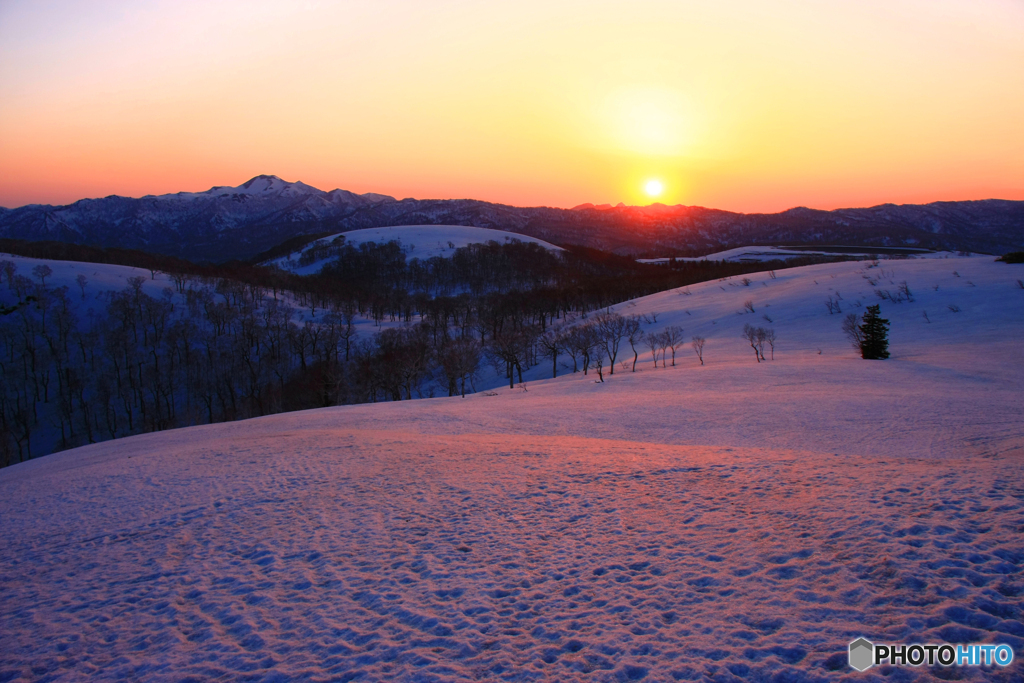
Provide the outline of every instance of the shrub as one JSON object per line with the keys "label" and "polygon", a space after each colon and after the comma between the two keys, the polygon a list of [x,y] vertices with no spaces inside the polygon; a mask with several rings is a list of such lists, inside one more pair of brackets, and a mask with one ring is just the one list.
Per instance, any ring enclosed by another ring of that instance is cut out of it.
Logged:
{"label": "shrub", "polygon": [[1024,263],[1024,252],[1019,251],[1017,252],[1011,252],[1006,254],[995,260],[1011,264],[1015,264]]}

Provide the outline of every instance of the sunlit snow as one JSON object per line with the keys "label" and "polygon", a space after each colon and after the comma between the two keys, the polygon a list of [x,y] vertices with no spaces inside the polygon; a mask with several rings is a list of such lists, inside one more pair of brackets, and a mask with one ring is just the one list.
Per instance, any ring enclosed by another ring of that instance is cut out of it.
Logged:
{"label": "sunlit snow", "polygon": [[[452,398],[330,408],[138,436],[51,455],[0,471],[2,642],[0,680],[100,677],[151,680],[577,681],[668,680],[819,681],[850,677],[845,647],[860,635],[879,642],[999,642],[1024,647],[1024,507],[1024,361],[1024,271],[991,257],[939,257],[830,264],[704,283],[619,305],[616,311],[647,315],[646,330],[675,324],[707,338],[704,367],[686,346],[667,369],[642,356],[634,374],[620,364],[601,384],[580,373],[547,380],[542,362],[525,385]],[[841,317],[876,302],[891,322],[891,360],[861,361],[840,332]],[[758,363],[739,333],[745,323],[775,327],[775,360]],[[1017,661],[1010,670],[967,669],[967,679],[1020,680]],[[915,300],[895,303],[877,297],[905,281]],[[932,680],[924,667],[899,669],[889,680]],[[839,296],[843,313],[830,315],[824,300]],[[856,680],[885,680],[886,669],[875,669]]]}

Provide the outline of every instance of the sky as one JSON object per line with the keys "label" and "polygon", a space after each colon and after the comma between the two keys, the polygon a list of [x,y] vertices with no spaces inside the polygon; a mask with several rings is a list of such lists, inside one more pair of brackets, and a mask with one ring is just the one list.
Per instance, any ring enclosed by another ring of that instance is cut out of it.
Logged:
{"label": "sky", "polygon": [[319,187],[421,198],[473,198],[522,206],[665,202],[753,212],[989,198],[1024,199],[1024,0],[630,0],[470,0],[222,1],[0,1],[0,207],[111,195],[140,196],[239,184],[262,173]]}

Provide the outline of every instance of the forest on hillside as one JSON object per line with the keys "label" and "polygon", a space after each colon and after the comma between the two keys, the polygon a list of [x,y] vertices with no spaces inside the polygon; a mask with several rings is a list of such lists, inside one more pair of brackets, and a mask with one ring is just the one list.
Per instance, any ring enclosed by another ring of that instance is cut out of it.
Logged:
{"label": "forest on hillside", "polygon": [[23,273],[12,259],[0,259],[0,461],[7,465],[58,450],[139,433],[317,407],[474,392],[487,367],[512,384],[533,366],[548,362],[552,372],[604,372],[620,353],[634,358],[641,344],[675,348],[681,341],[666,330],[644,336],[638,320],[605,312],[608,306],[652,293],[712,279],[821,261],[820,257],[767,265],[676,261],[667,266],[640,264],[627,258],[583,248],[554,252],[523,242],[478,244],[458,249],[451,258],[407,259],[400,243],[330,244],[329,263],[319,275],[302,277],[281,270],[235,262],[214,267],[135,252],[55,244],[7,242],[1,245],[7,252],[39,258],[61,258],[145,267],[153,278],[164,272],[172,284],[156,297],[144,291],[147,277],[133,276],[122,290],[92,293],[84,275],[73,285],[48,285],[45,265]]}

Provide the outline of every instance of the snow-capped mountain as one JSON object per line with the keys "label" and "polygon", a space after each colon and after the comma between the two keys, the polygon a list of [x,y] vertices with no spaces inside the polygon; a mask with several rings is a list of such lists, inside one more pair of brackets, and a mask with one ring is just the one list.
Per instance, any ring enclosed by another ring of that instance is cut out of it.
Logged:
{"label": "snow-capped mountain", "polygon": [[664,256],[670,253],[694,256],[739,246],[762,244],[842,244],[894,246],[1001,253],[1024,248],[1024,202],[1000,200],[937,203],[823,211],[798,208],[775,214],[743,214],[700,207],[654,205],[646,207],[582,205],[574,209],[524,208],[472,200],[397,199],[375,193],[360,195],[338,189],[326,192],[300,182],[287,182],[273,175],[260,175],[237,187],[215,187],[203,192],[129,198],[116,196],[82,200],[66,206],[31,205],[0,211],[0,238],[48,240],[139,249],[193,259],[217,261],[249,258],[297,235],[340,232],[385,226],[443,224],[482,227],[519,233],[557,244],[577,244],[616,252]]}

